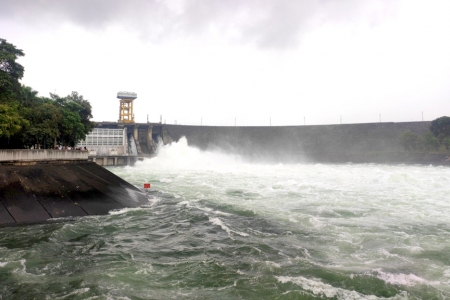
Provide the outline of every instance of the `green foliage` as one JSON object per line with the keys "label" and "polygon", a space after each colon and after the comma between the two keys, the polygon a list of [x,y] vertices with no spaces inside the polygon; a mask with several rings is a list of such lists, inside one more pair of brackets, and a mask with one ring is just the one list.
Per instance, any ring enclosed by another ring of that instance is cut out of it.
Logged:
{"label": "green foliage", "polygon": [[430,130],[435,137],[436,137],[442,142],[444,138],[450,137],[450,117],[446,116],[443,116],[432,121],[431,123]]}
{"label": "green foliage", "polygon": [[419,137],[417,134],[407,131],[405,132],[403,132],[400,136],[400,142],[404,149],[408,151],[415,150],[419,147],[420,141]]}
{"label": "green foliage", "polygon": [[17,58],[24,55],[24,53],[13,45],[8,43],[4,39],[0,39],[0,139],[8,141],[11,137],[20,132],[23,127],[28,125],[28,123],[21,114],[21,108],[19,98],[20,85],[19,80],[23,76],[24,68],[16,62]]}
{"label": "green foliage", "polygon": [[21,130],[23,126],[27,126],[29,122],[19,115],[18,103],[5,104],[7,103],[0,103],[0,136],[8,139],[13,135],[17,133]]}
{"label": "green foliage", "polygon": [[426,133],[423,137],[409,131],[407,131],[402,133],[399,137],[400,143],[406,151],[414,151],[418,150],[423,151],[438,151],[442,144],[448,150],[450,150],[450,137],[447,137],[442,140],[442,142],[431,132]]}
{"label": "green foliage", "polygon": [[50,94],[50,98],[39,97],[37,92],[30,87],[22,86],[19,81],[23,76],[24,68],[16,62],[17,58],[25,54],[13,45],[8,43],[4,39],[0,39],[0,147],[22,148],[35,146],[45,148],[53,144],[74,145],[93,129],[94,123],[90,121],[92,117],[92,109],[89,102],[76,92],[62,98],[55,94]]}
{"label": "green foliage", "polygon": [[23,78],[24,68],[20,65],[16,61],[19,57],[24,55],[23,51],[16,48],[13,44],[7,43],[5,39],[0,39],[0,102],[5,102],[11,100],[10,98],[14,96],[20,90],[20,86],[19,79]]}
{"label": "green foliage", "polygon": [[59,126],[59,129],[61,133],[61,142],[64,144],[73,146],[77,141],[85,139],[87,133],[89,133],[94,128],[94,123],[89,120],[92,116],[91,104],[76,92],[72,92],[71,94],[63,98],[62,98],[55,94],[51,94],[51,96],[57,106],[59,107],[63,117],[62,121]]}
{"label": "green foliage", "polygon": [[446,150],[450,150],[450,137],[446,137],[445,139],[444,137],[442,144],[445,146]]}
{"label": "green foliage", "polygon": [[37,144],[39,148],[42,144],[47,144],[43,142],[49,139],[54,140],[60,136],[59,125],[62,121],[62,115],[58,107],[54,105],[52,101],[47,100],[47,101],[41,104],[36,106],[33,110],[29,112],[30,127],[24,133],[24,140],[28,147],[29,146]]}
{"label": "green foliage", "polygon": [[440,144],[439,139],[434,136],[433,133],[429,132],[425,134],[424,139],[424,145],[426,149],[431,150],[438,150],[440,146]]}

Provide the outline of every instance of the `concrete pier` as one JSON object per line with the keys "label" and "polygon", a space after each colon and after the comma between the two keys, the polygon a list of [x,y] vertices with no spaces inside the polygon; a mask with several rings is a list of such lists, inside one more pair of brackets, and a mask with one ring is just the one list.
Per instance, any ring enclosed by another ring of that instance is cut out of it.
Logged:
{"label": "concrete pier", "polygon": [[151,155],[141,156],[126,156],[124,155],[120,156],[116,155],[100,156],[90,156],[89,155],[88,160],[94,162],[99,165],[102,166],[123,166],[134,165],[137,161],[141,161],[145,159],[146,158],[150,158],[156,156],[153,154],[149,154]]}
{"label": "concrete pier", "polygon": [[87,152],[75,151],[43,150],[0,150],[0,226],[7,226],[16,224],[37,223],[56,218],[85,216],[90,215],[105,215],[111,210],[129,207],[137,207],[148,204],[147,196],[137,188],[114,174],[93,162],[87,161]]}
{"label": "concrete pier", "polygon": [[64,162],[68,162],[87,161],[88,157],[88,151],[64,150],[52,150],[46,149],[36,150],[4,149],[0,149],[0,164],[28,164],[45,163]]}

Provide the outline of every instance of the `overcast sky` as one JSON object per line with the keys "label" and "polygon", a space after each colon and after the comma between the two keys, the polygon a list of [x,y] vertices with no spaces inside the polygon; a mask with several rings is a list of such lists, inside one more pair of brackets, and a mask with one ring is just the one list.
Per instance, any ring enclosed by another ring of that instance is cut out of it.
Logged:
{"label": "overcast sky", "polygon": [[33,87],[42,97],[55,92],[63,97],[75,90],[91,102],[95,121],[117,121],[119,101],[116,97],[118,91],[133,91],[139,96],[135,101],[135,118],[137,122],[158,122],[161,114],[167,123],[197,125],[235,125],[253,126],[280,125],[304,125],[351,123],[378,122],[391,122],[416,121],[431,120],[444,115],[450,116],[450,0],[174,0],[39,0],[0,0],[0,36],[24,51],[26,55],[18,61],[25,67],[24,84]]}

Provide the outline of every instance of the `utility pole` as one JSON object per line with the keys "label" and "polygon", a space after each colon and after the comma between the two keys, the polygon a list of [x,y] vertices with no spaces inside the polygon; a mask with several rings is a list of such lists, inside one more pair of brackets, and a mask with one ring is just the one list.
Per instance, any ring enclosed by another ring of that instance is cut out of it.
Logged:
{"label": "utility pole", "polygon": [[149,123],[149,115],[147,113],[147,123]]}

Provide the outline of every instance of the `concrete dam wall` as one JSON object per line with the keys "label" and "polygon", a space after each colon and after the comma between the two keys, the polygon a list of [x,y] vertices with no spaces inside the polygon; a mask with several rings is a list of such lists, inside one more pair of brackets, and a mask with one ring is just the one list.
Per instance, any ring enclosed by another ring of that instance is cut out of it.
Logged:
{"label": "concrete dam wall", "polygon": [[164,125],[168,134],[175,142],[185,135],[190,145],[205,150],[211,150],[218,149],[225,152],[238,154],[253,160],[260,160],[272,162],[364,162],[387,163],[430,163],[437,161],[445,160],[445,156],[411,153],[397,154],[403,151],[399,138],[401,132],[410,131],[419,135],[423,135],[428,132],[431,122],[380,123],[306,126],[277,126],[255,127],[230,127],[169,125]]}

